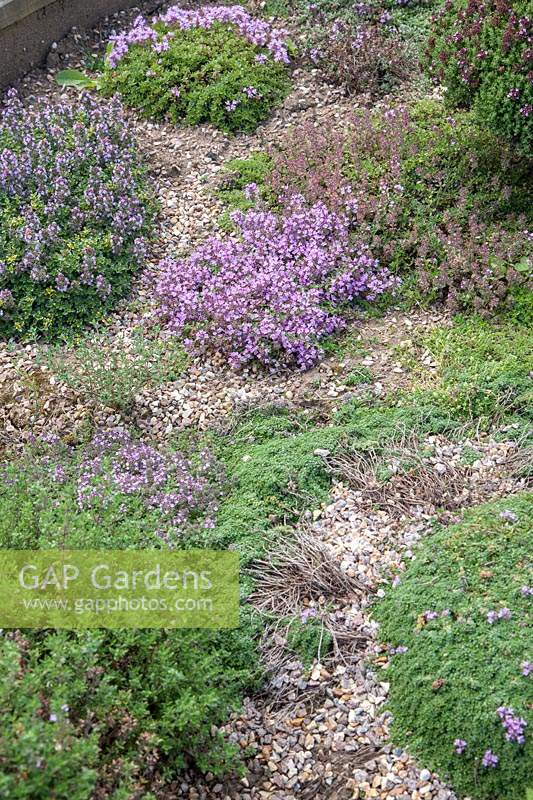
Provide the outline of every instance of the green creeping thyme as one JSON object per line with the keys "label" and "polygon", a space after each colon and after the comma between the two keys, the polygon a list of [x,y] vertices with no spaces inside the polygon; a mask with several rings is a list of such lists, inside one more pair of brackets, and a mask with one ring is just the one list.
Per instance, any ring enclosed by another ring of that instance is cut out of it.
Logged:
{"label": "green creeping thyme", "polygon": [[533,595],[533,572],[531,563],[533,494],[518,494],[468,510],[460,523],[434,531],[418,548],[415,558],[375,610],[383,643],[387,643],[391,656],[386,679],[391,683],[390,706],[394,720],[392,731],[393,741],[409,750],[463,795],[480,800],[524,800],[533,754],[533,697],[530,624]]}
{"label": "green creeping thyme", "polygon": [[88,402],[96,400],[104,406],[124,412],[132,411],[136,396],[143,388],[177,380],[186,365],[186,355],[175,339],[169,340],[150,338],[136,328],[129,342],[101,333],[94,334],[81,340],[73,348],[53,347],[40,358],[62,382],[84,396]]}
{"label": "green creeping thyme", "polygon": [[152,26],[139,21],[129,34],[115,41],[107,60],[101,83],[102,90],[109,94],[119,92],[127,104],[139,109],[145,116],[159,118],[167,114],[174,123],[180,120],[191,125],[208,122],[225,131],[253,131],[285,97],[290,85],[286,63],[289,57],[281,40],[274,40],[277,49],[260,46],[253,42],[256,25],[267,25],[247,17],[240,28],[241,15],[228,13],[234,8],[214,7],[208,20],[208,10],[204,10],[204,27],[197,27],[196,19],[181,18],[193,12],[181,11],[172,17],[171,11]]}
{"label": "green creeping thyme", "polygon": [[[476,420],[479,425],[490,426],[498,417],[515,415],[526,423],[531,417],[532,400],[533,340],[530,326],[513,324],[504,321],[495,326],[478,317],[463,318],[457,317],[452,326],[439,327],[415,336],[407,356],[418,379],[432,387],[434,399],[456,414]],[[434,367],[430,374],[421,364],[421,357],[423,353],[430,357]]]}

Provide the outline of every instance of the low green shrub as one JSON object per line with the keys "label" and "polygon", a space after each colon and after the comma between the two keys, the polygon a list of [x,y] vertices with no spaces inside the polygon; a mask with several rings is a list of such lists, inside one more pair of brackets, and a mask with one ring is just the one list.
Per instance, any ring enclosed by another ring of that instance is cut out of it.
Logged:
{"label": "low green shrub", "polygon": [[131,344],[120,339],[116,340],[105,334],[94,334],[84,339],[68,350],[61,348],[52,349],[43,359],[51,371],[68,386],[81,393],[89,402],[96,400],[106,406],[124,412],[131,410],[137,394],[147,386],[154,386],[177,379],[183,370],[186,360],[185,353],[175,340],[149,339],[139,330],[133,332]]}
{"label": "low green shrub", "polygon": [[88,799],[98,796],[127,800],[135,796],[148,797],[147,789],[173,781],[182,768],[193,766],[218,773],[236,765],[236,749],[211,732],[211,726],[224,722],[230,710],[239,706],[244,692],[256,687],[259,674],[252,622],[232,631],[186,630],[175,631],[153,630],[74,632],[26,632],[4,633],[0,645],[0,711],[3,723],[0,738],[0,790],[2,797],[15,800]]}
{"label": "low green shrub", "polygon": [[530,154],[533,147],[533,86],[531,80],[533,61],[532,39],[533,31],[533,18],[530,0],[447,0],[435,16],[433,27],[426,51],[426,63],[431,75],[445,85],[447,104],[468,108],[472,107],[479,119],[492,128],[494,132],[516,143],[525,154]]}
{"label": "low green shrub", "polygon": [[196,11],[188,11],[174,6],[150,25],[140,16],[131,30],[113,40],[99,86],[106,93],[119,92],[127,104],[140,110],[145,116],[158,118],[168,114],[172,121],[183,120],[187,125],[208,122],[225,131],[252,131],[286,95],[289,89],[287,45],[282,34],[273,29],[265,22],[253,18],[240,6],[209,6]]}
{"label": "low green shrub", "polygon": [[[399,582],[374,609],[383,642],[391,647],[391,661],[386,673],[390,686],[390,708],[393,714],[392,738],[453,785],[460,794],[481,800],[523,800],[530,778],[530,767],[533,756],[531,675],[529,621],[533,591],[530,555],[533,549],[533,530],[530,523],[533,510],[533,494],[522,494],[470,509],[460,523],[434,531],[420,546]],[[489,751],[499,759],[493,767]],[[520,727],[525,731],[525,742],[521,741]]]}
{"label": "low green shrub", "polygon": [[[212,727],[225,721],[230,710],[239,706],[244,693],[256,686],[260,673],[257,645],[257,620],[244,610],[238,630],[152,630],[73,632],[28,631],[3,634],[0,644],[0,662],[4,667],[0,689],[0,707],[3,723],[0,738],[0,783],[2,797],[47,800],[52,796],[65,800],[72,796],[84,800],[101,795],[127,800],[150,785],[171,781],[186,766],[218,773],[236,765],[235,750],[212,732]],[[0,548],[143,549],[180,545],[186,548],[196,529],[210,530],[221,496],[221,471],[205,452],[187,460],[178,453],[155,448],[133,439],[121,429],[97,434],[90,443],[76,449],[57,441],[37,443],[17,461],[0,469]]]}

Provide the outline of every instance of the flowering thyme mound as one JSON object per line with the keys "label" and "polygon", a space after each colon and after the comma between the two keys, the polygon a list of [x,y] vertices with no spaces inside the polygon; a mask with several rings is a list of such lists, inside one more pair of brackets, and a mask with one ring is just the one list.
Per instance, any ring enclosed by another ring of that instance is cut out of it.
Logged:
{"label": "flowering thyme mound", "polygon": [[[258,675],[254,627],[243,612],[241,626],[234,630],[25,631],[4,631],[0,639],[0,715],[0,795],[28,800],[47,800],[51,797],[87,800],[96,797],[145,797],[150,786],[160,788],[173,782],[186,765],[216,772],[233,765],[234,749],[212,733],[212,727],[226,721],[228,713],[240,704],[243,694],[253,689]],[[74,449],[56,441],[40,442],[15,463],[0,468],[0,550],[8,548],[134,549],[186,545],[185,536],[196,534],[195,544],[207,542],[220,493],[219,472],[207,453],[198,453],[194,459],[132,439],[123,429],[99,434],[88,445]]]}
{"label": "flowering thyme mound", "polygon": [[429,40],[426,55],[429,72],[447,87],[447,98],[451,103],[465,107],[473,107],[478,116],[498,133],[516,141],[527,154],[533,147],[533,20],[531,0],[448,0],[434,18],[434,31]]}
{"label": "flowering thyme mound", "polygon": [[254,18],[241,6],[214,6],[192,11],[175,6],[149,24],[143,17],[138,17],[131,30],[114,38],[103,78],[103,89],[109,92],[119,91],[129,105],[139,108],[147,116],[159,117],[168,113],[173,121],[182,119],[189,124],[209,122],[226,131],[253,130],[284,97],[289,85],[286,66],[289,60],[284,34],[271,28],[268,23]]}
{"label": "flowering thyme mound", "polygon": [[330,212],[321,202],[307,208],[301,197],[295,196],[281,215],[265,211],[235,212],[232,216],[242,238],[211,239],[184,261],[163,260],[162,274],[156,287],[161,313],[171,330],[179,334],[190,328],[185,344],[190,349],[198,351],[209,349],[223,352],[235,369],[255,360],[272,369],[284,365],[307,369],[321,356],[320,340],[343,326],[342,312],[357,298],[372,299],[395,285],[395,280],[364,250],[351,244],[347,217]]}
{"label": "flowering thyme mound", "polygon": [[355,19],[347,21],[337,20],[320,34],[309,52],[311,61],[320,67],[329,80],[344,87],[350,93],[361,93],[366,92],[374,96],[380,96],[390,92],[409,76],[411,69],[406,49],[398,34],[397,28],[392,24],[392,18],[389,13],[378,8],[361,4],[360,13],[354,12]]}
{"label": "flowering thyme mound", "polygon": [[[213,527],[221,491],[221,473],[208,452],[200,452],[194,462],[177,452],[159,450],[143,442],[133,439],[126,430],[118,428],[96,434],[89,444],[80,449],[65,445],[54,437],[47,441],[39,441],[25,463],[17,464],[15,469],[0,472],[0,498],[5,487],[14,498],[22,499],[29,487],[34,486],[36,507],[40,509],[39,525],[42,539],[47,538],[46,547],[59,546],[58,534],[65,524],[69,527],[72,546],[78,548],[93,546],[123,547],[174,544],[195,530]],[[26,529],[26,521],[21,520],[20,542],[28,536],[27,547],[31,546],[31,530]]]}
{"label": "flowering thyme mound", "polygon": [[[337,214],[351,208],[357,239],[364,242],[383,266],[402,276],[404,291],[445,302],[451,311],[473,310],[488,317],[511,306],[527,305],[527,287],[533,238],[529,225],[533,171],[531,159],[525,158],[474,121],[472,111],[450,116],[440,102],[420,101],[409,111],[402,107],[375,112],[360,111],[343,131],[318,129],[309,123],[288,134],[281,147],[272,148],[263,162],[255,154],[255,177],[250,169],[247,179],[259,183],[255,196],[276,207],[278,196],[298,192],[311,204],[320,200]],[[240,196],[229,191],[225,195],[231,203]]]}
{"label": "flowering thyme mound", "polygon": [[459,794],[482,800],[523,800],[530,783],[530,769],[533,758],[533,684],[529,670],[524,668],[531,656],[530,624],[533,598],[527,591],[532,579],[530,556],[533,549],[533,494],[525,493],[482,505],[467,512],[461,523],[434,532],[420,547],[396,588],[392,588],[376,609],[383,639],[397,650],[407,648],[399,655],[393,655],[387,671],[391,685],[390,706],[394,719],[393,738],[452,784]]}
{"label": "flowering thyme mound", "polygon": [[149,225],[151,212],[135,148],[118,102],[101,105],[86,95],[74,106],[62,104],[26,110],[14,91],[9,91],[0,117],[0,336],[43,335],[51,337],[71,327],[78,327],[99,317],[127,292],[132,273],[139,268],[145,253],[145,234]]}

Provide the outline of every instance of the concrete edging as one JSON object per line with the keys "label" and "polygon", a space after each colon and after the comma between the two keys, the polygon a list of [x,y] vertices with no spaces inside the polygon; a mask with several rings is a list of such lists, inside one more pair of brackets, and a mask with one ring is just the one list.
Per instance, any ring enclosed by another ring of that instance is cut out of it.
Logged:
{"label": "concrete edging", "polygon": [[13,84],[33,68],[43,63],[52,42],[60,40],[74,26],[84,28],[92,25],[100,18],[137,4],[138,0],[0,0],[0,91]]}

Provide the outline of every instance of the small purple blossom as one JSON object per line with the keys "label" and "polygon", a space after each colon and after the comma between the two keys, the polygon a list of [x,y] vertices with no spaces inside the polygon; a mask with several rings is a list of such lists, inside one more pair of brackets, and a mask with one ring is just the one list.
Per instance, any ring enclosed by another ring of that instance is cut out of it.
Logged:
{"label": "small purple blossom", "polygon": [[400,646],[396,647],[389,646],[388,651],[390,655],[400,655],[404,654],[408,652],[408,647],[404,646]]}
{"label": "small purple blossom", "polygon": [[467,742],[461,739],[455,739],[454,742],[454,747],[456,754],[461,755],[463,754],[467,747]]}
{"label": "small purple blossom", "polygon": [[494,768],[498,765],[499,760],[498,756],[493,753],[489,748],[485,753],[483,757],[482,762],[483,767],[488,768]]}
{"label": "small purple blossom", "polygon": [[225,109],[230,113],[236,110],[239,105],[240,105],[240,101],[237,99],[232,99],[234,100],[229,100],[225,102]]}
{"label": "small purple blossom", "polygon": [[300,620],[302,624],[307,624],[308,620],[317,616],[317,612],[315,608],[309,607],[303,610],[300,615]]}
{"label": "small purple blossom", "polygon": [[258,188],[257,183],[253,182],[248,184],[244,188],[244,192],[246,199],[251,200],[257,197],[258,193]]}
{"label": "small purple blossom", "polygon": [[516,523],[518,520],[518,515],[514,512],[507,509],[499,513],[500,518],[505,521],[511,523]]}
{"label": "small purple blossom", "polygon": [[511,611],[506,607],[496,610],[492,610],[487,613],[486,618],[488,623],[492,625],[499,620],[508,620],[512,617]]}
{"label": "small purple blossom", "polygon": [[501,720],[504,728],[506,732],[505,737],[508,741],[523,744],[525,741],[525,733],[524,733],[527,723],[523,718],[515,716],[512,708],[502,706],[497,709],[497,713]]}
{"label": "small purple blossom", "polygon": [[243,93],[245,94],[248,99],[260,99],[262,96],[260,92],[254,87],[252,86],[248,86],[243,89]]}
{"label": "small purple blossom", "polygon": [[525,678],[526,677],[533,673],[533,662],[525,661],[521,663],[522,674]]}

